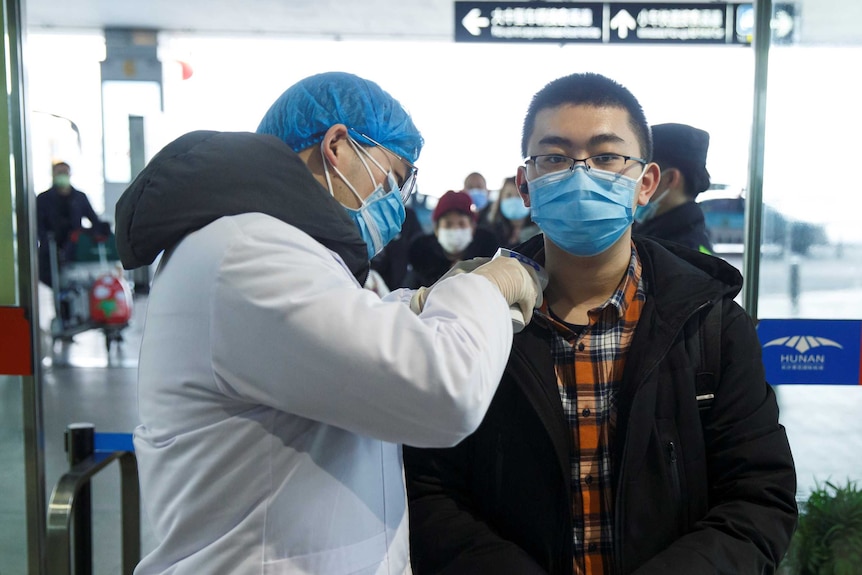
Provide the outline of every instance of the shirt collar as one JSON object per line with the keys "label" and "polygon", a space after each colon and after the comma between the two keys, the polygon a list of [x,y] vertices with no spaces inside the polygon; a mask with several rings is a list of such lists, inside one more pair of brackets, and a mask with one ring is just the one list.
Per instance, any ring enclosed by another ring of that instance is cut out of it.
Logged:
{"label": "shirt collar", "polygon": [[[626,272],[615,290],[604,303],[592,309],[588,312],[590,323],[594,323],[612,308],[615,312],[614,321],[624,318],[629,307],[637,296],[642,277],[642,264],[635,245],[632,240],[630,261]],[[568,332],[570,330],[566,325],[552,317],[546,298],[534,313],[535,319],[547,327],[551,327]]]}

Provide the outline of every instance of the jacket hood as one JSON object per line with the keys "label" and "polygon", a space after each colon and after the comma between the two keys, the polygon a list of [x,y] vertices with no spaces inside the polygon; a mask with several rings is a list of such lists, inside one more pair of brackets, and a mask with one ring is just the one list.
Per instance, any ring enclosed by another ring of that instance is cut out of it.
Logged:
{"label": "jacket hood", "polygon": [[364,283],[369,267],[366,246],[357,227],[345,210],[313,176],[299,156],[275,136],[241,132],[196,131],[181,136],[163,148],[128,187],[117,202],[115,215],[117,248],[124,268],[131,269],[151,264],[160,252],[173,247],[187,235],[224,216],[253,212],[264,213],[300,229],[328,248],[338,253],[360,283]]}

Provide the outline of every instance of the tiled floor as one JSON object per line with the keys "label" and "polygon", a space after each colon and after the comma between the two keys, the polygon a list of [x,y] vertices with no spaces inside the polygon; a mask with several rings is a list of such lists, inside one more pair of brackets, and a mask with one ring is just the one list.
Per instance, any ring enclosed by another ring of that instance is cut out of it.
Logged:
{"label": "tiled floor", "polygon": [[[97,432],[131,432],[137,423],[136,394],[136,363],[146,302],[146,297],[138,297],[132,322],[124,333],[125,343],[107,353],[102,332],[90,331],[76,335],[74,343],[62,346],[58,343],[50,359],[46,359],[43,374],[43,395],[47,494],[68,467],[63,444],[63,434],[67,425],[78,422],[93,423]],[[847,478],[862,479],[862,462],[857,458],[862,448],[862,387],[828,387],[785,386],[777,388],[783,424],[787,427],[798,470],[800,498],[804,498],[817,481],[830,479],[843,483]],[[95,478],[92,486],[94,541],[94,574],[118,574],[120,567],[120,522],[119,475],[116,465],[111,465]],[[3,423],[0,427],[0,453],[21,452],[20,421],[16,424],[13,407],[20,399],[9,386],[0,386],[0,413]],[[13,506],[12,512],[0,506],[0,573],[18,573],[14,566],[23,565],[24,545],[14,546],[2,531],[21,521],[21,505]],[[0,488],[14,500],[23,498],[23,489],[14,482],[22,473],[12,465],[0,469]],[[154,545],[146,516],[142,516],[142,550],[145,554]],[[43,316],[42,325],[50,319]]]}

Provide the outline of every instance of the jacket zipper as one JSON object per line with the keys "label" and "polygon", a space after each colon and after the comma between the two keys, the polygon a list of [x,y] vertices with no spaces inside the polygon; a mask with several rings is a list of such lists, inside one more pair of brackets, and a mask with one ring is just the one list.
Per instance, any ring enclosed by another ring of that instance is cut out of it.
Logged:
{"label": "jacket zipper", "polygon": [[496,491],[495,496],[495,501],[502,504],[503,484],[502,472],[503,470],[503,442],[502,433],[497,434],[496,448],[495,477],[496,477],[495,486]]}
{"label": "jacket zipper", "polygon": [[682,516],[683,518],[682,493],[678,457],[675,443],[669,440],[667,447],[670,463],[670,475],[672,487],[672,495],[677,508],[677,518],[679,529],[683,530]]}
{"label": "jacket zipper", "polygon": [[671,440],[667,445],[668,455],[669,453],[671,478],[674,500],[678,503],[681,499],[681,491],[678,464],[678,459],[676,451],[676,444]]}

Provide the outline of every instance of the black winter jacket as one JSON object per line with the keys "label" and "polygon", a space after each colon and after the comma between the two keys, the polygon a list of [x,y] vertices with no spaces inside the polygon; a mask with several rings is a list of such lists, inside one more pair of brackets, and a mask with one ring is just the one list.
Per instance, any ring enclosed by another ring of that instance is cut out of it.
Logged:
{"label": "black winter jacket", "polygon": [[692,200],[661,214],[657,215],[643,223],[634,223],[633,233],[675,243],[700,251],[707,250],[708,254],[714,251],[705,222],[704,214],[700,206]]}
{"label": "black winter jacket", "polygon": [[[630,349],[619,397],[614,462],[614,573],[643,575],[772,574],[786,551],[797,520],[795,470],[785,431],[778,421],[778,409],[773,391],[765,381],[758,339],[751,319],[732,299],[742,285],[738,271],[717,258],[645,239],[635,239],[647,288],[647,299]],[[572,540],[570,452],[574,449],[559,397],[547,329],[535,321],[515,337],[510,359],[490,409],[478,430],[453,449],[404,449],[410,507],[412,561],[415,574],[567,575],[572,573]],[[684,325],[697,321],[722,297],[721,372],[712,408],[700,417],[694,390],[694,369],[685,346]],[[538,236],[524,247],[542,245]]]}

